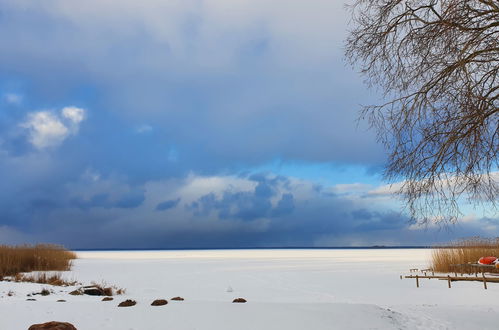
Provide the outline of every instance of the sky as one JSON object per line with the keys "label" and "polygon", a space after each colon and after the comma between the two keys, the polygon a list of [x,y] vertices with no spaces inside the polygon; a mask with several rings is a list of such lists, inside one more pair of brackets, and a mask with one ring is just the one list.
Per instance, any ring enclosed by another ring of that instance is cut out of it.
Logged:
{"label": "sky", "polygon": [[143,0],[32,1],[28,0],[0,0],[0,244],[51,242],[74,248],[207,248],[367,246],[374,245],[427,245],[473,235],[496,236],[499,220],[487,211],[463,204],[464,216],[453,228],[421,227],[410,223],[395,189],[381,177],[386,153],[364,121],[358,119],[361,106],[382,100],[379,91],[368,89],[357,69],[349,66],[342,52],[349,25],[349,16],[342,1],[320,0]]}

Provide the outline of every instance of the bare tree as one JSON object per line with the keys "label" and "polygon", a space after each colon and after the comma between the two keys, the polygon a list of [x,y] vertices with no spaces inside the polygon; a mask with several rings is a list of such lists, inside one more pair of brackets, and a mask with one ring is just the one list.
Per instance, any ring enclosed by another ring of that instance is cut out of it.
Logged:
{"label": "bare tree", "polygon": [[498,161],[499,133],[499,0],[354,0],[354,4],[350,6],[353,26],[346,41],[346,55],[353,65],[360,64],[362,73],[370,86],[379,86],[387,102],[381,105],[365,106],[361,118],[368,120],[389,152],[389,158],[384,177],[393,182],[402,181],[403,185],[399,192],[406,200],[412,219],[424,224],[431,222],[455,223],[460,216],[459,201],[464,198],[476,205],[482,203],[496,212],[499,198],[499,165]]}

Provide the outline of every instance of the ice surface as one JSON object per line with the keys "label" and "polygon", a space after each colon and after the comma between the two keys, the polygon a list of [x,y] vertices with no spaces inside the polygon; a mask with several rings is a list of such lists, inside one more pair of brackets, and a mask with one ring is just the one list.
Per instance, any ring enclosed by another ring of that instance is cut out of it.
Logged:
{"label": "ice surface", "polygon": [[[422,249],[370,250],[313,250],[214,250],[192,251],[121,251],[79,252],[72,271],[63,273],[65,277],[85,283],[103,282],[127,289],[126,294],[110,302],[101,302],[99,297],[67,295],[73,288],[51,287],[56,292],[48,296],[34,296],[38,301],[26,301],[26,295],[51,286],[37,284],[0,282],[0,329],[27,329],[29,325],[53,320],[72,322],[79,330],[108,329],[133,329],[137,330],[184,329],[222,330],[227,329],[412,329],[499,329],[496,314],[499,310],[499,284],[489,284],[487,291],[479,282],[455,282],[450,290],[446,282],[437,280],[421,280],[421,288],[416,288],[414,280],[400,280],[399,276],[408,272],[409,268],[427,268],[430,251]],[[170,301],[167,306],[151,307],[150,303],[156,299],[169,299],[175,296],[186,298],[183,302]],[[137,300],[137,306],[117,309],[117,304],[124,299]],[[232,300],[239,297],[247,299],[247,304],[233,304]],[[14,296],[6,295],[13,290]],[[64,303],[55,301],[65,299]]]}

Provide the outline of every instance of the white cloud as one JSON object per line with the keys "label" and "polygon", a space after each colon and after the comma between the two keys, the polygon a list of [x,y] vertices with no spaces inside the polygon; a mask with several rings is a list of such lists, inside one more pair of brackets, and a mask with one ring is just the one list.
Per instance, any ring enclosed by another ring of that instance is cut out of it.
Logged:
{"label": "white cloud", "polygon": [[[467,177],[459,176],[461,177],[450,174],[444,174],[443,178],[435,181],[435,186],[442,190],[445,189],[453,189],[456,187],[460,187],[464,188],[468,179]],[[368,196],[392,196],[397,194],[402,191],[407,181],[393,182],[395,183],[380,186],[368,191]],[[490,171],[490,178],[491,182],[499,183],[499,171]],[[487,181],[486,174],[480,174],[475,178],[479,179],[480,177],[485,178],[486,183]]]}
{"label": "white cloud", "polygon": [[23,99],[22,95],[14,93],[8,93],[4,94],[4,99],[6,103],[13,105],[17,105],[21,104]]}
{"label": "white cloud", "polygon": [[57,116],[47,111],[39,111],[41,112],[29,113],[27,121],[20,125],[29,130],[29,140],[32,145],[39,149],[56,146],[62,143],[69,134],[69,130],[60,120]]}
{"label": "white cloud", "polygon": [[86,110],[72,106],[71,107],[67,107],[63,108],[61,112],[63,117],[67,119],[76,124],[78,124],[84,120],[85,118],[85,111]]}
{"label": "white cloud", "polygon": [[337,184],[332,188],[334,188],[334,192],[339,193],[347,194],[354,193],[359,193],[363,192],[368,191],[372,189],[372,185],[363,183],[350,183],[346,184]]}
{"label": "white cloud", "polygon": [[146,124],[142,124],[144,125],[141,125],[136,128],[136,132],[140,134],[144,133],[148,133],[152,131],[153,130],[152,126]]}
{"label": "white cloud", "polygon": [[85,110],[80,108],[72,107],[66,107],[61,110],[60,115],[58,115],[50,111],[41,111],[29,113],[25,122],[21,123],[21,127],[28,130],[28,139],[31,144],[38,149],[42,149],[59,146],[66,139],[70,136],[74,135],[78,132],[80,123],[85,119]]}
{"label": "white cloud", "polygon": [[80,123],[86,118],[86,113],[84,109],[79,108],[72,106],[68,107],[66,107],[61,110],[61,114],[64,119],[66,119],[66,125],[70,131],[70,133],[74,135],[78,133]]}
{"label": "white cloud", "polygon": [[88,182],[97,182],[100,180],[101,176],[99,172],[94,170],[95,169],[87,168],[83,174],[82,177],[82,179]]}
{"label": "white cloud", "polygon": [[246,191],[254,189],[256,183],[245,178],[234,176],[200,176],[191,174],[179,188],[176,193],[183,198],[184,201],[192,201],[206,194],[213,193],[220,195],[226,190],[229,189],[241,191]]}
{"label": "white cloud", "polygon": [[376,196],[381,197],[388,196],[392,196],[396,194],[402,189],[404,182],[402,181],[403,182],[398,182],[391,184],[383,185],[379,186],[372,190],[368,191],[368,195],[376,197]]}

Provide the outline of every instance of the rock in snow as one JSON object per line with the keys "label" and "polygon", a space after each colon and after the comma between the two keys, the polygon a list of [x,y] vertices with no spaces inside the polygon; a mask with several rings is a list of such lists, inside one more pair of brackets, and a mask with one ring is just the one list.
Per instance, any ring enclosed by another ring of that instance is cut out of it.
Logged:
{"label": "rock in snow", "polygon": [[83,293],[87,295],[97,296],[101,296],[106,295],[104,292],[104,290],[98,287],[87,287],[83,288]]}
{"label": "rock in snow", "polygon": [[154,300],[151,304],[151,306],[162,306],[168,304],[168,301],[164,299],[156,299],[158,300]]}
{"label": "rock in snow", "polygon": [[119,304],[118,307],[128,307],[136,305],[136,301],[128,299],[124,301]]}
{"label": "rock in snow", "polygon": [[175,298],[171,298],[171,300],[176,301],[184,301],[184,298],[180,297],[173,297]]}
{"label": "rock in snow", "polygon": [[65,322],[64,322],[50,321],[52,322],[48,322],[41,324],[35,324],[31,326],[30,326],[28,330],[77,330],[76,327],[69,323]]}

